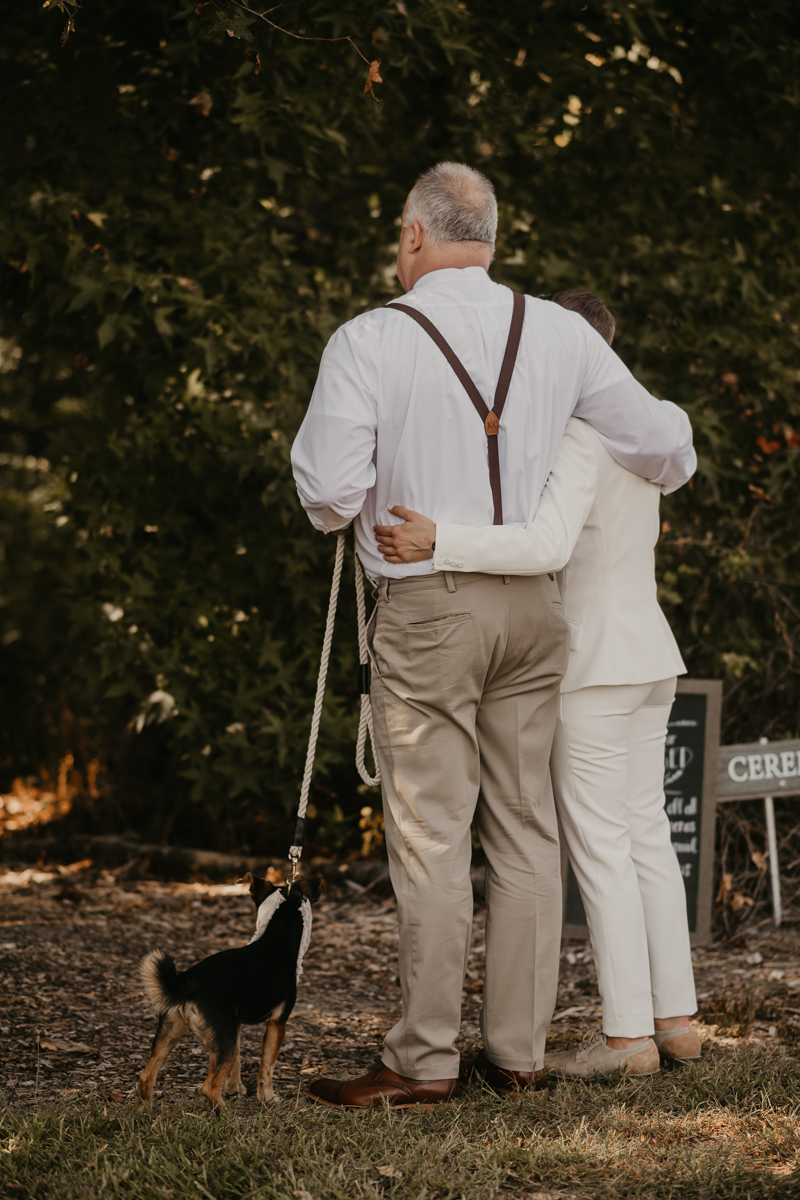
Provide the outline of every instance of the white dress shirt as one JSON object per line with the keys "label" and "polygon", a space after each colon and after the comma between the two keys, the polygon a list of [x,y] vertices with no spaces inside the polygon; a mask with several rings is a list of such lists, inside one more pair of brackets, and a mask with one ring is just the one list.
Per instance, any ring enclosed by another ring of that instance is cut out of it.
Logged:
{"label": "white dress shirt", "polygon": [[[371,526],[395,523],[387,509],[397,504],[420,511],[435,520],[481,526],[493,522],[486,433],[463,386],[432,339],[407,314],[382,307],[354,318],[335,333],[326,347],[310,405],[292,449],[292,465],[300,499],[315,527],[327,533],[355,522],[358,553],[371,579],[431,573],[431,561],[400,566],[383,562]],[[526,312],[519,351],[498,433],[504,521],[525,527],[532,520],[571,413],[593,425],[616,460],[669,491],[683,484],[696,469],[691,430],[686,413],[669,402],[655,400],[635,379],[602,337],[579,315],[553,303],[526,297]],[[512,292],[493,282],[481,267],[436,270],[423,276],[402,300],[427,315],[449,342],[491,408],[511,321]]]}
{"label": "white dress shirt", "polygon": [[605,449],[596,433],[583,420],[570,420],[533,522],[526,528],[437,523],[433,571],[452,570],[513,575],[536,574],[564,569],[559,579],[565,615],[570,625],[570,656],[561,692],[599,685],[633,685],[656,682],[686,671],[673,635],[657,600],[654,548],[659,536],[659,488],[620,466]]}

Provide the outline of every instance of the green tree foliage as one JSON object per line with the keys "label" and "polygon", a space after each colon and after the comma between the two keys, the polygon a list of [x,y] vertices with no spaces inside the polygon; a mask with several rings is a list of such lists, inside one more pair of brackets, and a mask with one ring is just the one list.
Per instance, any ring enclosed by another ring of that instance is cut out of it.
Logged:
{"label": "green tree foliage", "polygon": [[[648,387],[685,405],[695,425],[701,466],[694,484],[666,501],[659,563],[663,600],[693,675],[727,678],[726,739],[797,734],[800,597],[795,561],[800,408],[796,129],[800,87],[800,18],[788,0],[638,4],[416,0],[397,3],[297,1],[270,15],[292,32],[340,41],[298,40],[228,0],[182,6],[175,0],[112,0],[102,5],[19,6],[3,30],[0,165],[6,195],[0,231],[0,535],[5,546],[0,617],[4,682],[0,754],[5,777],[49,767],[69,750],[82,770],[99,757],[110,797],[139,761],[154,829],[165,834],[185,793],[183,821],[229,841],[255,817],[281,822],[297,796],[334,547],[312,531],[296,500],[287,458],[326,339],[341,322],[398,294],[392,255],[403,198],[418,172],[443,157],[469,161],[494,179],[502,209],[495,279],[534,293],[580,283],[612,303],[619,319],[618,351]],[[320,748],[317,801],[355,792],[351,758],[356,716],[354,608],[348,591],[340,615]],[[366,92],[367,62],[377,59],[383,82]]]}

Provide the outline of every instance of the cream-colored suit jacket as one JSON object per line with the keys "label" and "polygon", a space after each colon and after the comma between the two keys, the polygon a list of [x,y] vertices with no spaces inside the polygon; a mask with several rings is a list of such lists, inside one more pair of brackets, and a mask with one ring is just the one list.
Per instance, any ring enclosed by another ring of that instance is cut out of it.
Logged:
{"label": "cream-colored suit jacket", "polygon": [[626,685],[654,682],[686,671],[673,635],[657,600],[654,549],[658,538],[660,488],[621,467],[605,449],[595,431],[581,420],[571,419],[534,519],[528,526],[467,526],[438,523],[433,568],[440,571],[463,571],[518,575],[558,572],[565,614],[571,629],[569,665],[562,684],[562,692],[597,685]]}

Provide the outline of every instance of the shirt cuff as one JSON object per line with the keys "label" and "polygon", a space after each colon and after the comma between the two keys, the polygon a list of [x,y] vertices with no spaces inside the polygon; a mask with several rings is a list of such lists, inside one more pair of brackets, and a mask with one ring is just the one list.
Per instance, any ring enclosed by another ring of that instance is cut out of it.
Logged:
{"label": "shirt cuff", "polygon": [[691,447],[682,465],[683,477],[675,472],[674,468],[665,463],[665,469],[655,478],[649,481],[660,486],[662,495],[670,494],[686,484],[693,476],[697,469],[697,454]]}

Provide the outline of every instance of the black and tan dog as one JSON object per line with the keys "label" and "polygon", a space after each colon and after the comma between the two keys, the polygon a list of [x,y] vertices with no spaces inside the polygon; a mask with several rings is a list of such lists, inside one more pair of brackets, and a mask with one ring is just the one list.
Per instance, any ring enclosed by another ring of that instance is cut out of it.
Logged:
{"label": "black and tan dog", "polygon": [[240,1033],[242,1024],[257,1024],[266,1020],[258,1082],[258,1099],[266,1104],[274,1100],[273,1068],[284,1038],[286,1023],[295,1004],[299,959],[310,934],[310,903],[318,898],[321,879],[298,880],[290,889],[247,875],[257,912],[256,936],[248,945],[214,954],[179,974],[171,955],[155,949],[141,961],[140,971],[146,994],[159,1019],[149,1062],[139,1077],[139,1102],[150,1102],[158,1072],[187,1028],[196,1033],[210,1055],[209,1072],[201,1091],[217,1112],[223,1107],[222,1095],[243,1094],[246,1090],[241,1082]]}

